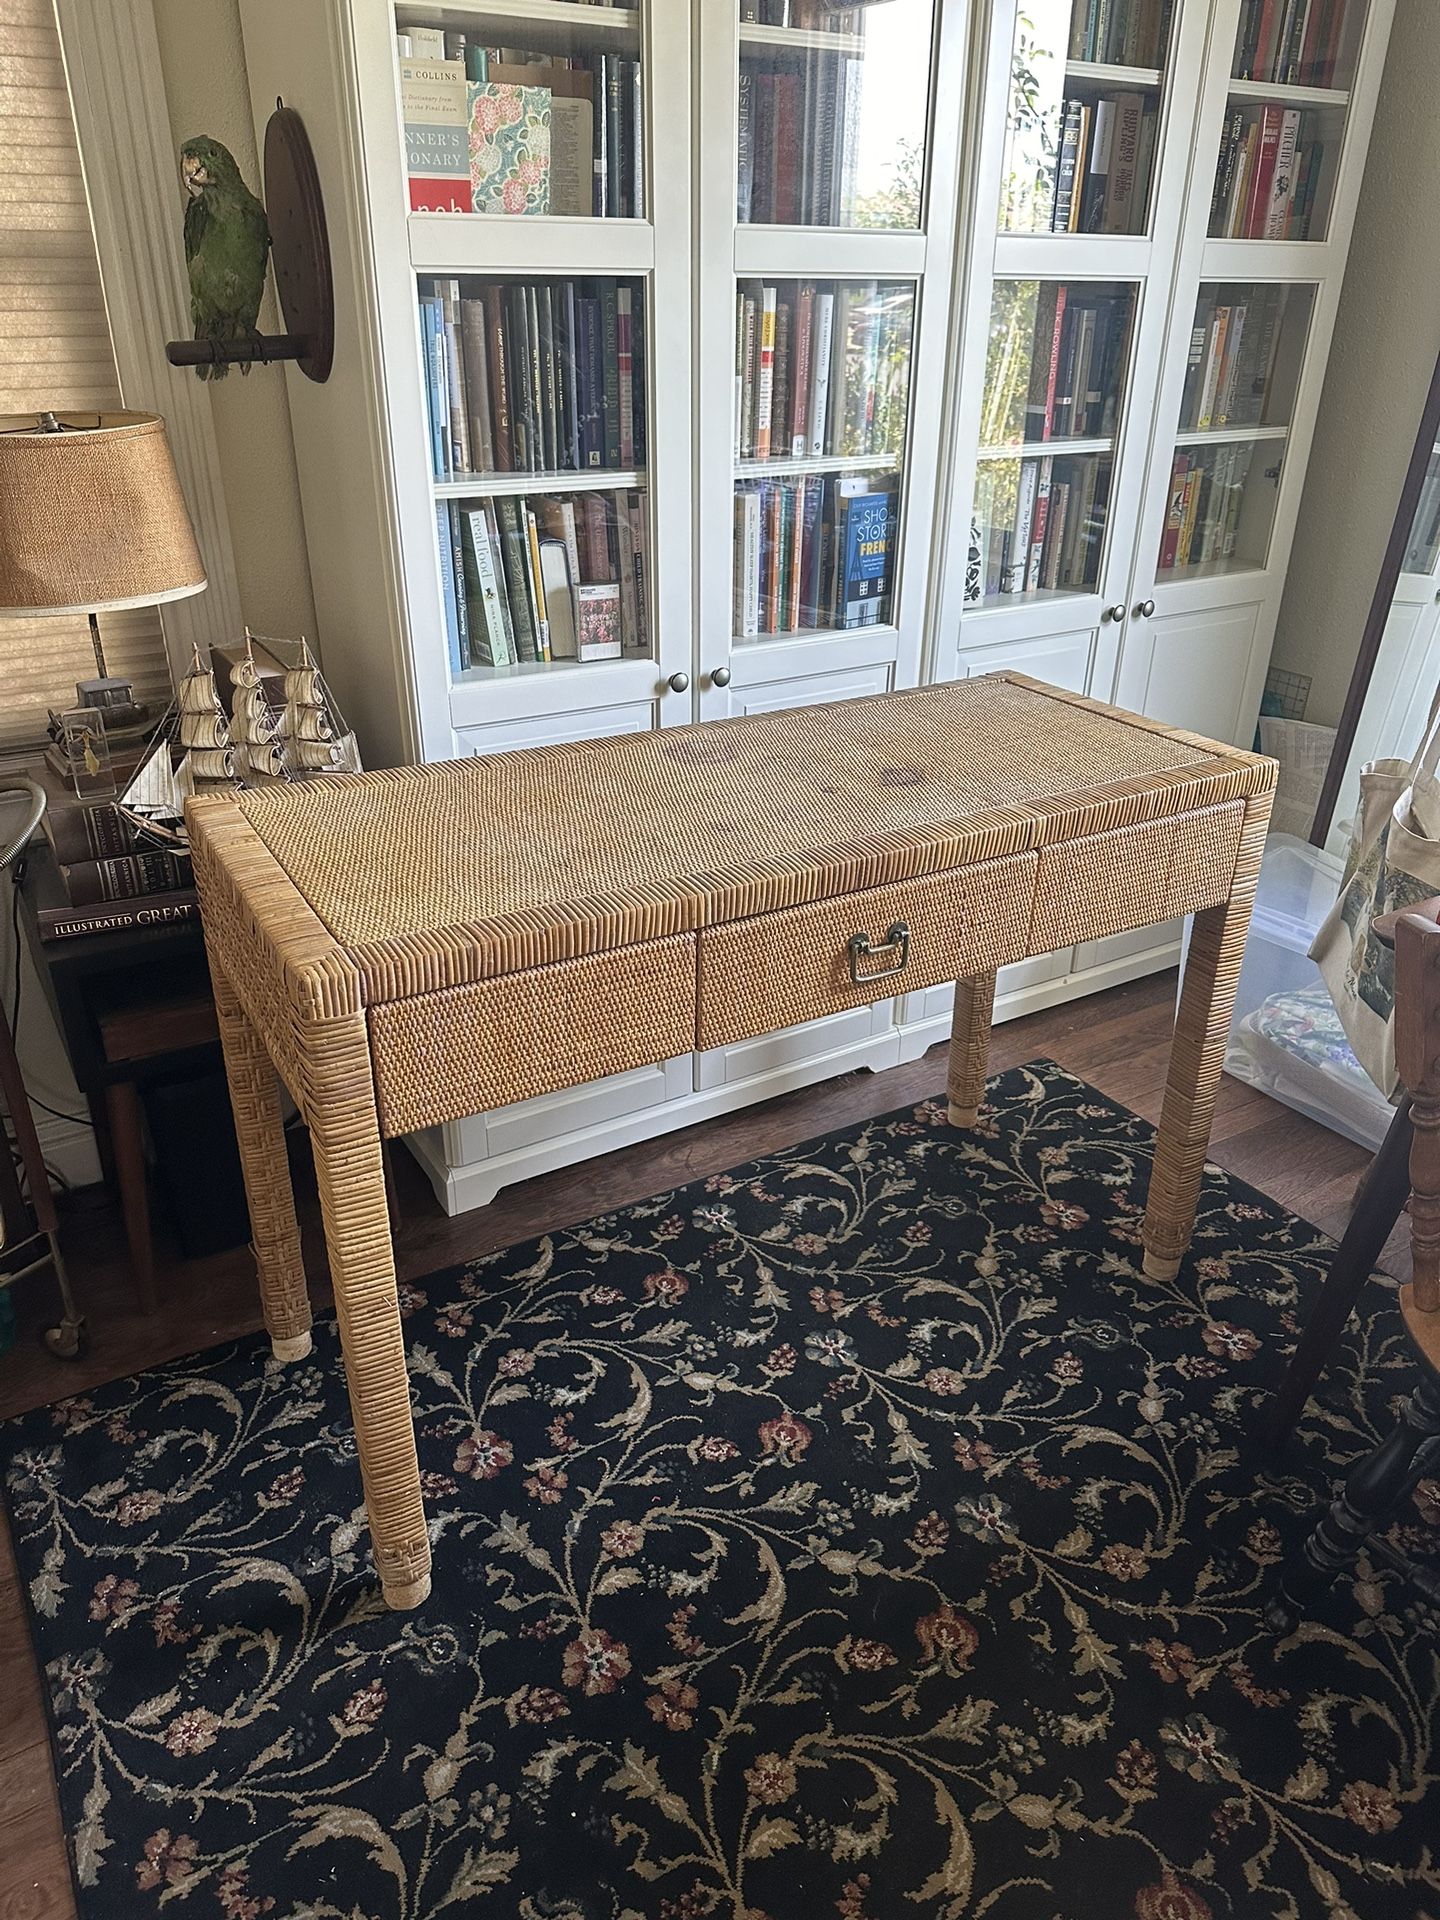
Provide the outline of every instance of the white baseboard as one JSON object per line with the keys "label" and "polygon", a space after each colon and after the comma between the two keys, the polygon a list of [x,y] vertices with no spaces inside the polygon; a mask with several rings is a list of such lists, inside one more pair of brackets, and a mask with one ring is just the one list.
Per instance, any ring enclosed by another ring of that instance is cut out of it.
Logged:
{"label": "white baseboard", "polygon": [[552,1138],[541,1145],[467,1164],[449,1164],[444,1156],[442,1128],[405,1138],[404,1142],[425,1173],[443,1209],[452,1217],[489,1204],[503,1188],[540,1174],[554,1171],[857,1069],[882,1070],[898,1063],[898,1031],[893,1028],[862,1043],[813,1056],[751,1079],[693,1093],[625,1115],[621,1119]]}
{"label": "white baseboard", "polygon": [[103,1178],[93,1130],[87,1126],[33,1110],[44,1161],[72,1188],[95,1185]]}

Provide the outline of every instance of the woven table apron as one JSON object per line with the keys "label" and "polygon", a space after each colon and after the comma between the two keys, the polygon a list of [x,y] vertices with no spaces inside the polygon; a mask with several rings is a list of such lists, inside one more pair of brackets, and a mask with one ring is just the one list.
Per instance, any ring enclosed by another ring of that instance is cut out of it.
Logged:
{"label": "woven table apron", "polygon": [[951,1121],[972,1126],[982,1097],[996,969],[1021,959],[1195,913],[1143,1234],[1147,1275],[1172,1279],[1188,1246],[1276,774],[1274,763],[1007,673],[824,707],[199,798],[186,811],[251,1217],[266,1327],[281,1361],[309,1352],[311,1317],[281,1124],[277,1074],[310,1129],[375,1561],[390,1606],[417,1606],[429,1592],[431,1559],[419,1482],[381,1152],[382,1139],[957,979],[948,1091]]}

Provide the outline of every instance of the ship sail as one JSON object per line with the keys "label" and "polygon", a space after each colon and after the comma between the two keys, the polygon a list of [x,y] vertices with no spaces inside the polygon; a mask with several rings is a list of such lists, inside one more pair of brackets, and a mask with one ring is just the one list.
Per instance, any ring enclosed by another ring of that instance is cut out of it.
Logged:
{"label": "ship sail", "polygon": [[197,790],[197,783],[234,781],[236,769],[226,718],[216,695],[214,677],[195,649],[190,670],[182,678],[174,705],[152,737],[152,749],[116,805],[140,834],[166,844],[183,845],[186,837],[183,822],[184,801]]}
{"label": "ship sail", "polygon": [[288,761],[292,768],[302,773],[334,771],[342,766],[342,754],[337,742],[322,677],[306,642],[302,636],[296,665],[283,676],[286,705],[281,725]]}
{"label": "ship sail", "polygon": [[254,658],[250,635],[247,630],[246,654],[232,672],[232,712],[229,730],[238,772],[263,777],[283,778],[287,770],[285,747],[278,720],[267,699]]}

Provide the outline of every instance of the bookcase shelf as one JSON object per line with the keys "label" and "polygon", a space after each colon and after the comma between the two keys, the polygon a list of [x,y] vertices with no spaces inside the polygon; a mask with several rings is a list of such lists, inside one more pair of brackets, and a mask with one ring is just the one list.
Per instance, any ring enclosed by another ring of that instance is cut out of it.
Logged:
{"label": "bookcase shelf", "polygon": [[585,491],[614,491],[644,488],[648,483],[645,469],[625,471],[586,469],[575,471],[556,471],[535,473],[497,472],[467,475],[431,482],[436,499],[490,498],[524,494],[566,494]]}
{"label": "bookcase shelf", "polygon": [[1099,88],[1112,87],[1154,90],[1163,86],[1164,74],[1160,69],[1132,67],[1104,63],[1067,60],[1064,68],[1066,80],[1081,86],[1089,84]]}
{"label": "bookcase shelf", "polygon": [[1054,456],[1112,453],[1115,443],[1113,436],[1058,438],[984,446],[977,451],[976,459],[982,463],[1005,462]]}
{"label": "bookcase shelf", "polygon": [[734,479],[741,481],[802,475],[824,475],[857,472],[889,472],[898,470],[902,463],[901,456],[892,452],[870,455],[799,456],[735,461],[733,469]]}
{"label": "bookcase shelf", "polygon": [[435,7],[407,1],[394,7],[395,26],[402,31],[411,26],[436,26],[464,31],[487,42],[513,44],[520,42],[535,52],[571,53],[612,47],[617,52],[635,52],[639,45],[641,17],[638,9],[575,4],[573,0],[449,0]]}
{"label": "bookcase shelf", "polygon": [[731,646],[737,649],[752,650],[772,650],[778,647],[797,644],[854,642],[860,640],[893,651],[899,640],[899,630],[892,622],[882,621],[867,626],[803,628],[797,630],[755,635],[731,634]]}
{"label": "bookcase shelf", "polygon": [[1227,98],[1236,101],[1254,102],[1301,107],[1347,108],[1350,100],[1349,91],[1294,84],[1284,84],[1231,78],[1227,87]]}
{"label": "bookcase shelf", "polygon": [[655,232],[650,222],[629,219],[421,212],[408,215],[410,266],[415,273],[436,274],[628,275],[652,272],[655,261]]}
{"label": "bookcase shelf", "polygon": [[863,55],[866,50],[865,36],[803,28],[773,26],[749,22],[741,22],[738,35],[741,46],[777,50],[817,50],[832,53]]}
{"label": "bookcase shelf", "polygon": [[1283,441],[1288,437],[1290,428],[1279,425],[1252,425],[1176,432],[1172,443],[1177,447],[1216,445],[1239,442]]}

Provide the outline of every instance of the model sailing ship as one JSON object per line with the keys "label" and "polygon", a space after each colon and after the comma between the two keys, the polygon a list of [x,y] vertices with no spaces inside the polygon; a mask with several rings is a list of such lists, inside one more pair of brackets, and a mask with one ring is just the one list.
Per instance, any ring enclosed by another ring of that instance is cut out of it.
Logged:
{"label": "model sailing ship", "polygon": [[361,769],[355,736],[346,730],[305,640],[300,640],[295,660],[283,673],[283,706],[270,703],[255,655],[255,637],[246,628],[244,653],[231,669],[232,711],[228,718],[220,700],[213,671],[195,650],[191,667],[182,679],[174,707],[155,735],[153,749],[116,805],[142,838],[182,847],[186,842],[183,812],[186,798],[210,788],[259,785]]}

